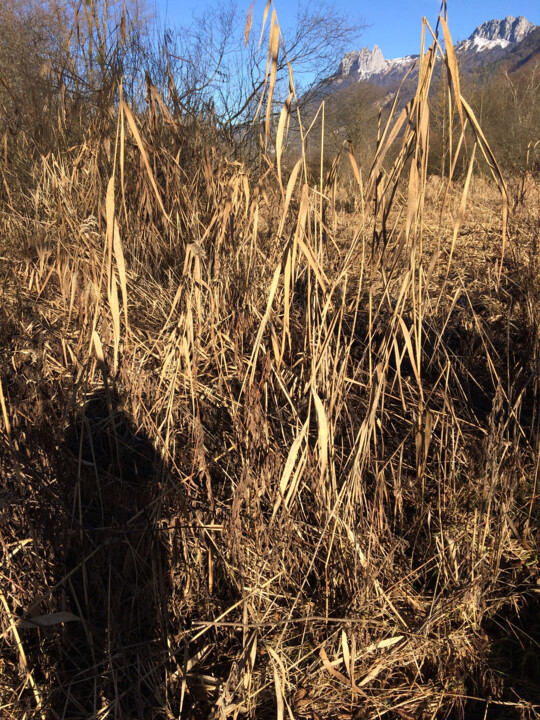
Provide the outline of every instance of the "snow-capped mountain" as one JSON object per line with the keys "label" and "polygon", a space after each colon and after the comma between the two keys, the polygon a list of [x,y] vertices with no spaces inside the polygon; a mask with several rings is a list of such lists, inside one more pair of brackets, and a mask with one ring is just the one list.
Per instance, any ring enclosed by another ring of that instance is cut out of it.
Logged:
{"label": "snow-capped mountain", "polygon": [[[499,60],[517,48],[537,27],[523,17],[508,16],[502,20],[491,20],[477,27],[469,38],[456,44],[455,49],[462,70],[472,70],[481,65]],[[386,88],[401,80],[417,59],[414,55],[389,60],[385,59],[379,47],[375,45],[372,51],[365,47],[361,51],[348,53],[341,61],[333,82],[339,86],[345,86],[355,82],[369,81]]]}
{"label": "snow-capped mountain", "polygon": [[494,62],[501,59],[510,52],[515,50],[537,27],[521,16],[517,18],[510,16],[502,20],[491,20],[477,27],[470,37],[456,45],[456,52],[463,70],[471,70],[480,65]]}
{"label": "snow-capped mountain", "polygon": [[524,39],[531,31],[535,29],[535,25],[531,23],[522,16],[516,17],[509,16],[502,20],[491,20],[477,27],[471,36],[465,41],[460,44],[463,47],[468,47],[472,44],[477,46],[480,49],[485,49],[486,43],[494,43],[506,48],[511,43],[517,43]]}

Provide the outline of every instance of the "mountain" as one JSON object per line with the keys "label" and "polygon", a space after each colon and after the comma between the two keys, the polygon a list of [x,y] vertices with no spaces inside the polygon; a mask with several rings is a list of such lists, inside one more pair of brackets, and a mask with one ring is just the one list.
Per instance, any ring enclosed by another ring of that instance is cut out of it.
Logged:
{"label": "mountain", "polygon": [[523,17],[516,17],[509,16],[502,20],[491,20],[477,27],[469,39],[461,43],[464,47],[471,43],[476,45],[478,49],[484,49],[487,43],[493,43],[502,47],[508,46],[508,44],[521,42],[527,34],[533,30],[535,26]]}
{"label": "mountain", "polygon": [[369,81],[384,87],[391,85],[400,80],[414,63],[419,56],[408,56],[391,60],[385,59],[379,47],[375,45],[372,51],[365,47],[357,52],[349,52],[341,61],[337,72],[332,80],[333,84],[346,86],[355,82]]}
{"label": "mountain", "polygon": [[335,79],[336,83],[348,85],[353,82],[359,82],[368,80],[383,87],[390,85],[399,80],[414,63],[418,56],[408,56],[391,60],[385,59],[379,47],[376,44],[371,52],[368,48],[364,48],[358,52],[350,52],[341,60]]}
{"label": "mountain", "polygon": [[[532,57],[538,54],[538,32],[539,28],[523,17],[514,17],[510,16],[500,20],[490,20],[477,27],[467,39],[456,44],[455,48],[461,72],[470,72],[487,65],[499,62],[506,58],[516,58],[524,53],[520,51],[530,37],[534,38],[534,42],[528,43],[530,50],[529,55]],[[385,59],[379,47],[375,45],[372,51],[365,47],[357,52],[350,52],[341,60],[337,72],[331,80],[332,88],[346,87],[354,83],[368,81],[382,87],[390,88],[398,84],[417,61],[418,56],[414,55],[393,59]]]}
{"label": "mountain", "polygon": [[499,61],[511,52],[515,52],[518,47],[537,27],[523,17],[509,17],[501,20],[491,20],[477,27],[470,37],[456,45],[456,51],[460,64],[461,69],[467,71],[476,69],[481,66]]}

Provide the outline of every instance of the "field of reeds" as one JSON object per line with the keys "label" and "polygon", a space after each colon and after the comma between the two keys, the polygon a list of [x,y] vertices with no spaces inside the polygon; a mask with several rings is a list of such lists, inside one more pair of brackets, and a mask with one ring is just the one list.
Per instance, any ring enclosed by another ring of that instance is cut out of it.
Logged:
{"label": "field of reeds", "polygon": [[[279,26],[273,12],[269,15],[267,82],[257,121],[261,130],[257,162],[244,160],[220,136],[210,117],[185,122],[147,77],[147,105],[135,108],[117,92],[104,125],[82,112],[78,143],[63,145],[60,121],[49,152],[39,151],[23,136],[5,137],[0,164],[0,507],[1,577],[0,714],[2,718],[260,718],[297,719],[540,718],[540,596],[539,548],[540,186],[534,173],[505,177],[460,89],[458,72],[444,18],[445,52],[425,24],[416,95],[404,103],[400,97],[381,126],[371,166],[359,167],[349,144],[334,158],[325,156],[323,105],[309,132],[320,137],[320,163],[287,149],[287,129],[296,104],[293,78],[283,111],[273,105],[275,57],[281,51]],[[429,91],[438,55],[444,64],[454,123],[447,177],[427,176],[430,142]]]}

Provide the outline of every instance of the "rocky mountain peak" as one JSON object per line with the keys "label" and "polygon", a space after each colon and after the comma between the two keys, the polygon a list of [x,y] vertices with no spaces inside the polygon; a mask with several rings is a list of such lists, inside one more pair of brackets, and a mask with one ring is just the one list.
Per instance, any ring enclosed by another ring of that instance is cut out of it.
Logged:
{"label": "rocky mountain peak", "polygon": [[370,75],[383,72],[387,69],[388,63],[385,59],[379,47],[376,44],[371,52],[367,47],[357,52],[355,51],[347,53],[342,60],[339,66],[338,75],[342,77],[353,76],[357,79],[361,79]]}
{"label": "rocky mountain peak", "polygon": [[531,23],[525,18],[521,16],[517,17],[509,16],[501,20],[495,19],[479,25],[468,39],[472,41],[479,38],[489,41],[502,40],[512,43],[520,42],[525,36],[535,28],[535,25]]}

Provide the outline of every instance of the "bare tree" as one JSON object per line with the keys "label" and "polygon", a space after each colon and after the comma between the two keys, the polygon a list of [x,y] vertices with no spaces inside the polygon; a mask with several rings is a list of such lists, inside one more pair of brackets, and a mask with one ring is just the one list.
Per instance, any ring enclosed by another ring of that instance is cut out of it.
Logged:
{"label": "bare tree", "polygon": [[[252,119],[265,84],[267,59],[268,37],[264,38],[259,47],[259,33],[251,33],[246,43],[245,34],[246,18],[240,13],[234,0],[196,15],[189,26],[166,31],[163,49],[167,55],[169,75],[173,78],[178,92],[178,98],[188,107],[199,113],[202,107],[212,110],[222,128],[237,129]],[[281,39],[277,61],[276,87],[275,94],[276,100],[284,100],[288,91],[288,63],[293,68],[297,96],[307,96],[307,90],[317,85],[334,72],[343,54],[358,38],[361,26],[331,5],[309,1],[300,5],[294,26],[281,28]]]}

